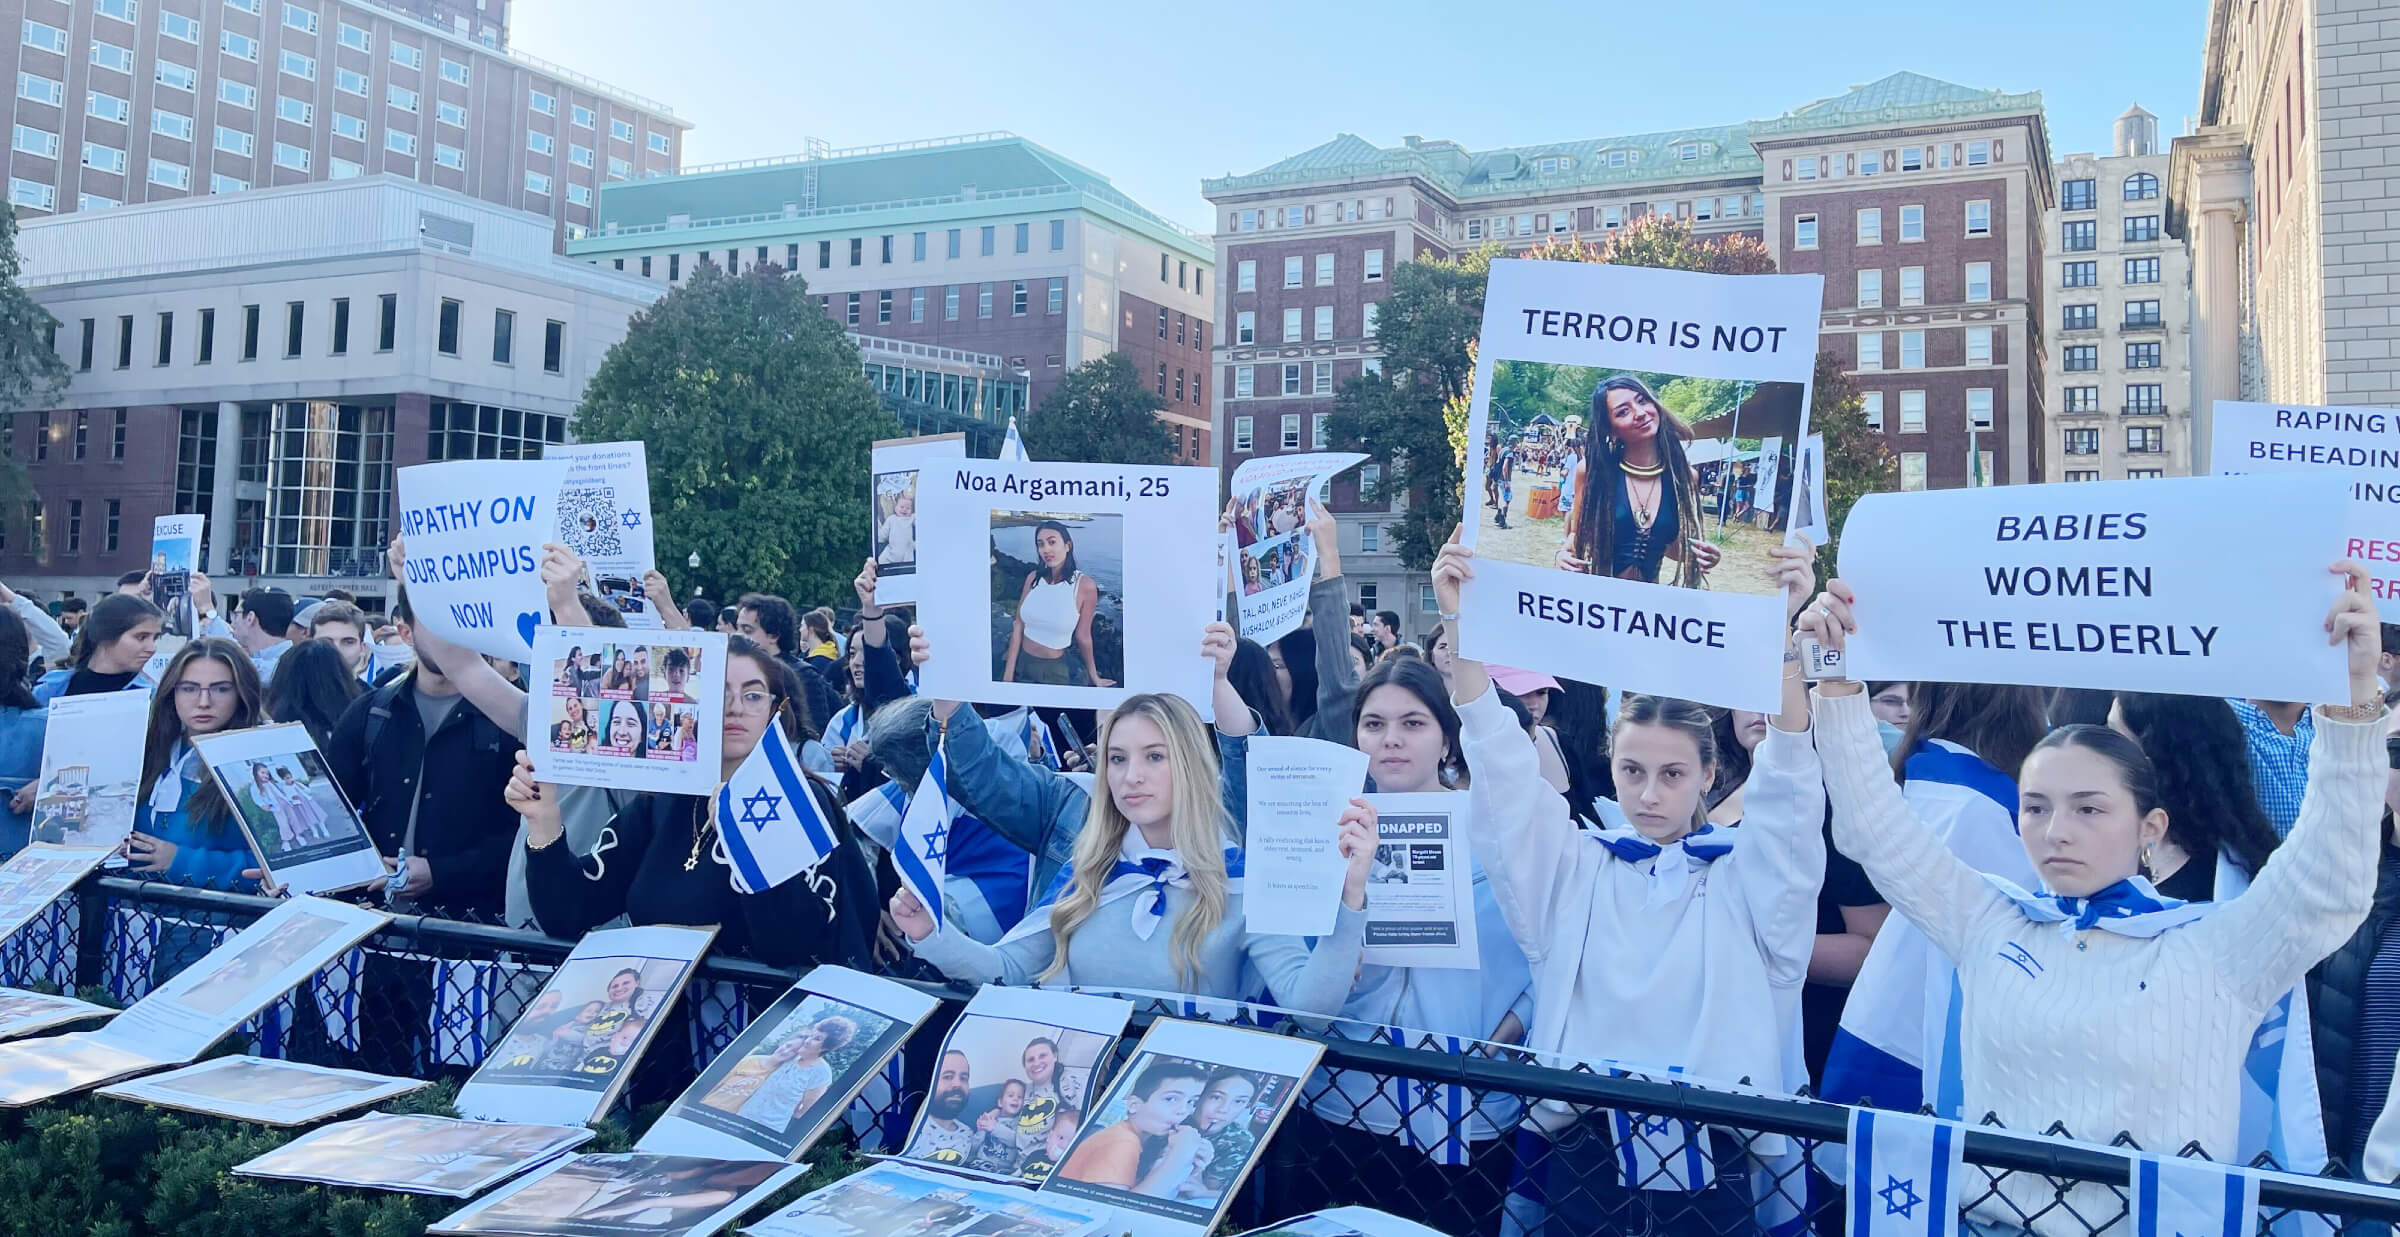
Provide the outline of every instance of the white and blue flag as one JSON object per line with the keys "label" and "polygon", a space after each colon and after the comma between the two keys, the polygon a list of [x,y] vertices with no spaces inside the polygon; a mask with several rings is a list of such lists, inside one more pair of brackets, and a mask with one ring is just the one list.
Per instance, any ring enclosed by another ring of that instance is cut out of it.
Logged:
{"label": "white and blue flag", "polygon": [[2255,1230],[2260,1186],[2258,1174],[2240,1167],[2200,1159],[2136,1155],[2131,1158],[2131,1207],[2136,1229],[2133,1237],[2247,1237]]}
{"label": "white and blue flag", "polygon": [[800,764],[781,728],[771,726],[717,795],[718,833],[735,889],[746,894],[762,893],[821,863],[838,845],[832,830],[810,790]]}
{"label": "white and blue flag", "polygon": [[945,921],[944,881],[946,873],[948,839],[956,809],[946,795],[946,759],[937,746],[915,794],[909,799],[892,852],[895,869],[906,887],[924,905],[937,931]]}
{"label": "white and blue flag", "polygon": [[1845,1183],[1848,1205],[1847,1232],[1850,1237],[1956,1237],[1959,1230],[1959,1193],[1963,1168],[1964,1127],[1952,1122],[1861,1107],[1851,1109]]}
{"label": "white and blue flag", "polygon": [[997,457],[998,460],[1006,462],[1030,462],[1030,457],[1026,452],[1015,417],[1012,415],[1009,420],[1005,441]]}

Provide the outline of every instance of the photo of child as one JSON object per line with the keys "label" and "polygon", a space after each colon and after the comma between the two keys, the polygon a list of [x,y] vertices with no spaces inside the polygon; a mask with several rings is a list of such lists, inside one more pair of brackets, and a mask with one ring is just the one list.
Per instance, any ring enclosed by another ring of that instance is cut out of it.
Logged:
{"label": "photo of child", "polygon": [[911,1026],[883,1013],[821,994],[792,991],[751,1022],[740,1038],[716,1059],[671,1110],[671,1114],[790,1157],[838,1114],[841,1105],[904,1040]]}
{"label": "photo of child", "polygon": [[873,515],[873,556],[878,564],[879,576],[886,577],[913,574],[917,558],[915,520],[918,471],[909,471],[877,474],[873,479],[875,505]]}
{"label": "photo of child", "polygon": [[282,732],[293,750],[245,756],[225,761],[226,768],[218,771],[259,855],[270,871],[289,869],[349,850],[372,849],[372,842],[304,728],[295,726]]}
{"label": "photo of child", "polygon": [[605,1090],[640,1051],[665,1002],[680,982],[688,965],[679,960],[626,957],[568,958],[537,995],[475,1076],[477,1083],[517,1085],[552,1085],[592,1091]]}
{"label": "photo of child", "polygon": [[1051,1137],[1063,1114],[1076,1126],[1091,1090],[1094,1072],[1112,1036],[969,1012],[953,1028],[938,1062],[932,1088],[901,1158],[993,1176],[1039,1182],[1049,1175],[1046,1167],[1036,1174],[1028,1166],[1038,1161],[1058,1162]]}
{"label": "photo of child", "polygon": [[1105,1101],[1093,1113],[1056,1174],[1058,1181],[1078,1183],[1091,1189],[1069,1192],[1203,1225],[1216,1215],[1232,1186],[1239,1182],[1298,1084],[1293,1077],[1225,1067],[1190,1058],[1138,1052]]}

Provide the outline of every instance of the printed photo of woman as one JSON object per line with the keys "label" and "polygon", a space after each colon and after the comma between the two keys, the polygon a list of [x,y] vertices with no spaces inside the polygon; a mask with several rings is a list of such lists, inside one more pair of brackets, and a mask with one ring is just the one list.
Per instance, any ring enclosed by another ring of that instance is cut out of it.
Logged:
{"label": "printed photo of woman", "polygon": [[[1102,602],[1099,579],[1081,569],[1076,558],[1076,532],[1059,519],[1043,519],[1034,526],[1033,547],[1036,561],[1024,575],[1018,589],[1013,621],[1000,670],[1000,681],[1063,686],[1115,687],[1117,681],[1102,675],[1094,648],[1094,620]],[[1095,517],[1092,523],[1121,527],[1121,517]],[[994,529],[996,551],[1004,525]]]}
{"label": "printed photo of woman", "polygon": [[1621,373],[1604,381],[1594,393],[1583,453],[1585,461],[1573,484],[1579,505],[1569,513],[1565,538],[1557,556],[1557,566],[1572,571],[1660,583],[1665,558],[1679,564],[1670,582],[1694,588],[1723,555],[1700,535],[1697,470],[1690,464],[1686,448],[1693,434],[1638,377]]}

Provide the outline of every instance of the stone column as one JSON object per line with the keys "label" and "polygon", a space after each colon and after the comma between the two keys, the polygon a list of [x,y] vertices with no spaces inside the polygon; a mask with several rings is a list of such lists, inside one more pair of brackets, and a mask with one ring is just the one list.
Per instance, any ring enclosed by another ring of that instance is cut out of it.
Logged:
{"label": "stone column", "polygon": [[[208,548],[205,570],[212,578],[222,578],[228,573],[232,560],[231,550],[235,543],[242,426],[241,406],[233,402],[219,402],[217,406],[217,428],[214,440],[211,509],[206,537]],[[220,600],[229,600],[221,585]]]}

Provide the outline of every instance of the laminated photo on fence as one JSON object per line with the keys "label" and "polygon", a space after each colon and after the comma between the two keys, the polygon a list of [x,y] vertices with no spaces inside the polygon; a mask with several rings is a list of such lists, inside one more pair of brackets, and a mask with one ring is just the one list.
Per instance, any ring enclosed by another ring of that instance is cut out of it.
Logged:
{"label": "laminated photo on fence", "polygon": [[1433,1229],[1366,1207],[1341,1207],[1292,1218],[1249,1231],[1240,1237],[1444,1237]]}
{"label": "laminated photo on fence", "polygon": [[1363,454],[1324,454],[1259,456],[1245,461],[1232,472],[1229,517],[1237,563],[1231,588],[1238,597],[1240,635],[1265,645],[1299,628],[1306,616],[1309,588],[1317,573],[1317,546],[1305,526],[1317,494],[1332,477],[1370,458]]}
{"label": "laminated photo on fence", "polygon": [[629,1153],[571,1156],[433,1223],[427,1232],[438,1234],[506,1234],[533,1237],[709,1237],[805,1171],[802,1166],[762,1160],[728,1160],[684,1156]]}
{"label": "laminated photo on fence", "polygon": [[546,545],[556,533],[558,497],[571,466],[561,461],[469,459],[414,465],[396,470],[396,530],[405,543],[404,580],[416,621],[439,637],[484,655],[530,664],[535,629],[548,618],[546,592],[538,571]]}
{"label": "laminated photo on fence", "polygon": [[930,1090],[898,1157],[957,1172],[1038,1185],[1049,1177],[1080,1128],[1133,1006],[1125,1000],[1083,994],[986,986],[977,993],[944,1040]]}
{"label": "laminated photo on fence", "polygon": [[624,629],[544,625],[536,629],[534,663],[541,678],[527,694],[527,732],[537,776],[550,783],[699,796],[714,792],[720,782],[726,636],[692,631],[630,633]]}
{"label": "laminated photo on fence", "polygon": [[463,1114],[480,1119],[548,1123],[591,1122],[612,1103],[639,1058],[648,1049],[717,929],[629,927],[590,932],[558,967],[460,1091],[455,1106]]}
{"label": "laminated photo on fence", "polygon": [[117,1010],[76,999],[11,988],[0,988],[0,1041],[20,1038],[72,1023],[113,1017]]}
{"label": "laminated photo on fence", "polygon": [[306,1125],[427,1087],[429,1082],[250,1056],[225,1057],[107,1087],[100,1094],[139,1103],[276,1126]]}
{"label": "laminated photo on fence", "polygon": [[192,741],[226,801],[234,806],[236,820],[264,872],[267,885],[304,895],[350,889],[382,881],[390,870],[303,724],[287,723],[207,735]]}
{"label": "laminated photo on fence", "polygon": [[232,1168],[233,1175],[466,1198],[557,1158],[596,1136],[588,1128],[375,1113],[312,1131],[276,1149]]}
{"label": "laminated photo on fence", "polygon": [[635,1149],[655,1153],[796,1159],[840,1116],[848,1105],[940,1003],[913,988],[845,968],[817,967],[760,1013],[645,1133]]}
{"label": "laminated photo on fence", "polygon": [[2400,513],[2400,409],[2290,405],[2219,400],[2213,404],[2208,467],[2216,475],[2304,472],[2339,478],[2350,497],[2341,531],[2332,541],[2296,543],[2295,551],[2301,559],[2355,560],[2371,571],[2370,585],[2384,622],[2400,622]]}
{"label": "laminated photo on fence", "polygon": [[991,1185],[884,1161],[819,1189],[741,1230],[753,1237],[915,1237],[919,1234],[1003,1237],[1098,1237],[1107,1231],[1097,1209],[1003,1185]]}
{"label": "laminated photo on fence", "polygon": [[36,842],[0,863],[0,941],[17,934],[76,886],[89,873],[114,852],[88,846],[56,846]]}
{"label": "laminated photo on fence", "polygon": [[593,593],[617,608],[631,628],[660,629],[658,606],[676,606],[674,597],[648,597],[644,580],[656,568],[645,444],[639,441],[603,443],[548,443],[543,446],[542,459],[566,463],[569,470],[556,499],[557,526],[552,540],[567,547],[585,562]]}
{"label": "laminated photo on fence", "polygon": [[913,605],[919,600],[921,590],[918,565],[920,472],[924,467],[967,458],[966,441],[963,432],[876,441],[871,449],[869,554],[878,567],[877,599],[883,605]]}
{"label": "laminated photo on fence", "polygon": [[127,742],[127,736],[141,734],[147,725],[150,702],[149,691],[122,691],[56,697],[48,704],[40,776],[31,822],[31,841],[69,846],[117,847],[132,832],[143,752],[140,743]]}
{"label": "laminated photo on fence", "polygon": [[1364,797],[1377,809],[1378,848],[1368,877],[1367,922],[1361,962],[1373,966],[1474,969],[1480,966],[1473,872],[1468,836],[1471,825],[1470,794],[1461,791],[1408,794],[1372,794]]}
{"label": "laminated photo on fence", "polygon": [[1210,663],[1196,651],[1225,582],[1193,566],[1210,562],[1218,538],[1213,517],[1216,477],[1209,469],[963,460],[919,471],[918,574],[941,587],[920,597],[920,623],[941,655],[923,664],[919,690],[932,697],[1065,708],[1110,708],[1134,691],[1172,692],[1210,715]]}
{"label": "laminated photo on fence", "polygon": [[1502,259],[1491,263],[1466,440],[1464,543],[1476,550],[1477,576],[1464,587],[1464,657],[1524,665],[1528,647],[1545,651],[1535,668],[1590,682],[1757,710],[1770,708],[1785,619],[1767,551],[1790,538],[1789,509],[1759,485],[1769,465],[1766,440],[1805,440],[1823,286],[1820,276],[1728,276],[1612,264]]}

